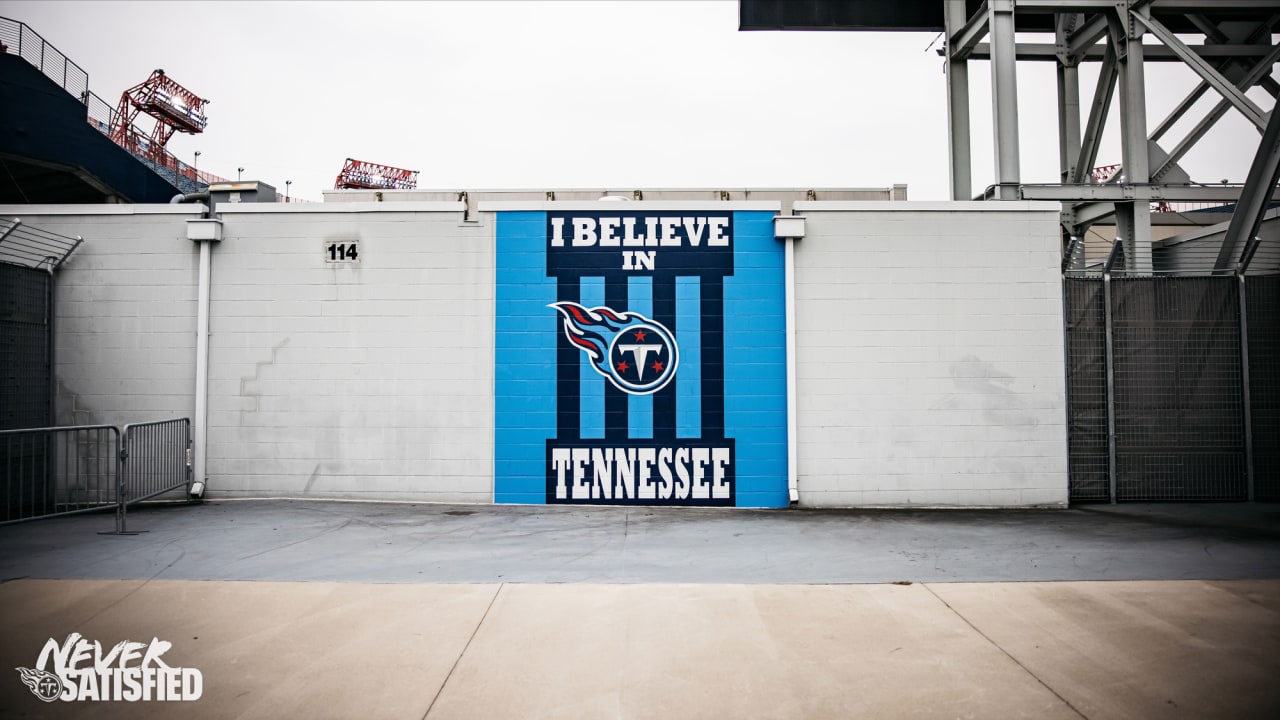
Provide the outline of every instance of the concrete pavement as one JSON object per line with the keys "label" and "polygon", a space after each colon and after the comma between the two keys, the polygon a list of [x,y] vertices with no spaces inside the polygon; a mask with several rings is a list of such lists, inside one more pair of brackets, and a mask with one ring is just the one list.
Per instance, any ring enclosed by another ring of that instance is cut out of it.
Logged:
{"label": "concrete pavement", "polygon": [[1071,510],[1017,510],[878,511],[429,505],[277,500],[212,502],[131,511],[128,527],[148,532],[128,537],[99,536],[114,527],[111,515],[78,516],[0,527],[0,577],[231,580],[276,580],[396,583],[446,582],[753,583],[845,583],[1280,578],[1280,505],[1244,504],[1098,506]]}
{"label": "concrete pavement", "polygon": [[[1280,716],[1280,537],[1268,506],[1170,506],[1038,512],[842,513],[459,507],[300,502],[229,502],[141,511],[130,522],[149,533],[128,537],[98,536],[112,518],[96,515],[0,528],[0,717],[74,718],[526,718],[769,717],[976,718],[1270,718]],[[33,667],[43,647],[76,631],[108,648],[124,640],[171,642],[164,662],[201,671],[202,695],[193,702],[42,702],[19,681],[16,667]],[[1037,572],[1054,581],[1010,581]],[[1070,575],[1106,575],[1108,582]]]}
{"label": "concrete pavement", "polygon": [[[336,583],[21,580],[0,585],[7,637],[1,648],[0,716],[67,718],[698,718],[1016,718],[1275,718],[1280,711],[1280,581],[1195,581],[885,585],[726,585],[472,584],[380,585]],[[32,666],[43,643],[74,630],[106,644],[157,637],[172,643],[168,664],[200,669],[204,694],[190,703],[43,703],[18,682],[13,668]]]}

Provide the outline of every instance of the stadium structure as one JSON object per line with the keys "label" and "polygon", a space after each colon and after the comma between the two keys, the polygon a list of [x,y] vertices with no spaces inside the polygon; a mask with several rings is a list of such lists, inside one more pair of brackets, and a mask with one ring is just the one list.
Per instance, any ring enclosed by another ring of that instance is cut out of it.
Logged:
{"label": "stadium structure", "polygon": [[[1253,1],[903,0],[891,3],[740,1],[741,31],[930,31],[944,34],[952,200],[911,202],[903,185],[874,188],[417,189],[415,172],[349,159],[322,203],[284,203],[269,183],[206,177],[160,153],[167,130],[132,131],[133,108],[190,132],[205,127],[204,101],[159,74],[127,92],[114,116],[99,118],[83,72],[22,23],[3,20],[0,216],[0,467],[7,481],[0,521],[115,507],[154,497],[302,497],[488,503],[730,506],[1059,507],[1075,502],[1280,499],[1280,238],[1273,199],[1280,174],[1280,121],[1247,93],[1258,86],[1274,99],[1280,4]],[[1061,183],[1021,182],[1016,69],[1026,62],[1056,63]],[[1261,138],[1245,184],[1197,183],[1178,163],[1226,112],[1244,115]],[[974,191],[968,71],[982,64],[992,73],[995,184]],[[1182,62],[1201,83],[1159,124],[1146,119],[1145,65]],[[1123,140],[1121,163],[1100,167],[1098,152],[1114,97]],[[1081,95],[1079,67],[1100,64],[1094,93]]]}

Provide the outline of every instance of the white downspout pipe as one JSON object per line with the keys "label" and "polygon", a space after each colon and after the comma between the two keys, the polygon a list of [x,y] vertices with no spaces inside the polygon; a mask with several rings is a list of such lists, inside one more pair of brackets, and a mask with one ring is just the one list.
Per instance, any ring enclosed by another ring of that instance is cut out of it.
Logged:
{"label": "white downspout pipe", "polygon": [[787,237],[785,241],[784,277],[785,291],[787,424],[788,472],[788,483],[789,503],[794,504],[799,502],[798,485],[797,381],[796,362],[796,328],[794,254],[795,237]]}
{"label": "white downspout pipe", "polygon": [[198,242],[199,250],[196,344],[193,431],[192,475],[191,496],[202,497],[206,487],[207,441],[208,367],[211,281],[211,251],[213,243],[221,241],[222,233],[222,222],[216,219],[188,220],[188,239]]}
{"label": "white downspout pipe", "polygon": [[789,503],[794,504],[799,502],[798,481],[798,413],[797,404],[796,305],[794,252],[796,240],[805,237],[805,217],[792,215],[779,215],[774,218],[775,237],[784,240],[785,331],[786,341],[787,444],[788,458],[787,466]]}

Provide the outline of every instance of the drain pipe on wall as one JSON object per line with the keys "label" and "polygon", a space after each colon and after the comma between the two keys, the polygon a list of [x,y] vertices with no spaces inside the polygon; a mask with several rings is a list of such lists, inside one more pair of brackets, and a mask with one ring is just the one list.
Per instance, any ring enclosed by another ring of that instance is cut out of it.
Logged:
{"label": "drain pipe on wall", "polygon": [[794,247],[797,240],[803,238],[805,233],[805,218],[801,216],[787,216],[779,215],[774,218],[775,237],[785,241],[784,258],[786,357],[788,482],[789,503],[793,505],[799,502],[798,481],[798,437],[797,426],[798,416],[797,403],[795,277],[794,268]]}
{"label": "drain pipe on wall", "polygon": [[206,488],[208,372],[211,268],[211,245],[222,240],[222,221],[218,219],[203,218],[187,220],[187,238],[199,244],[197,316],[197,335],[196,342],[193,432],[192,481],[190,493],[193,498],[201,498]]}

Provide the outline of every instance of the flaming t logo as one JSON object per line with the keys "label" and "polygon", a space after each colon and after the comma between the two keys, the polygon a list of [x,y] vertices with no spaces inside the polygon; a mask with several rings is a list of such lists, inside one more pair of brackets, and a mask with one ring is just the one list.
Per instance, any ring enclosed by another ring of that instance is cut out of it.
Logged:
{"label": "flaming t logo", "polygon": [[622,391],[635,395],[647,395],[662,389],[674,376],[678,363],[678,349],[673,335],[666,327],[638,313],[630,312],[617,312],[607,307],[588,308],[573,302],[563,301],[548,305],[563,314],[564,331],[568,340],[587,355],[594,369]]}
{"label": "flaming t logo", "polygon": [[62,693],[62,683],[57,675],[37,668],[18,667],[17,670],[23,683],[42,701],[51,702],[57,699]]}

